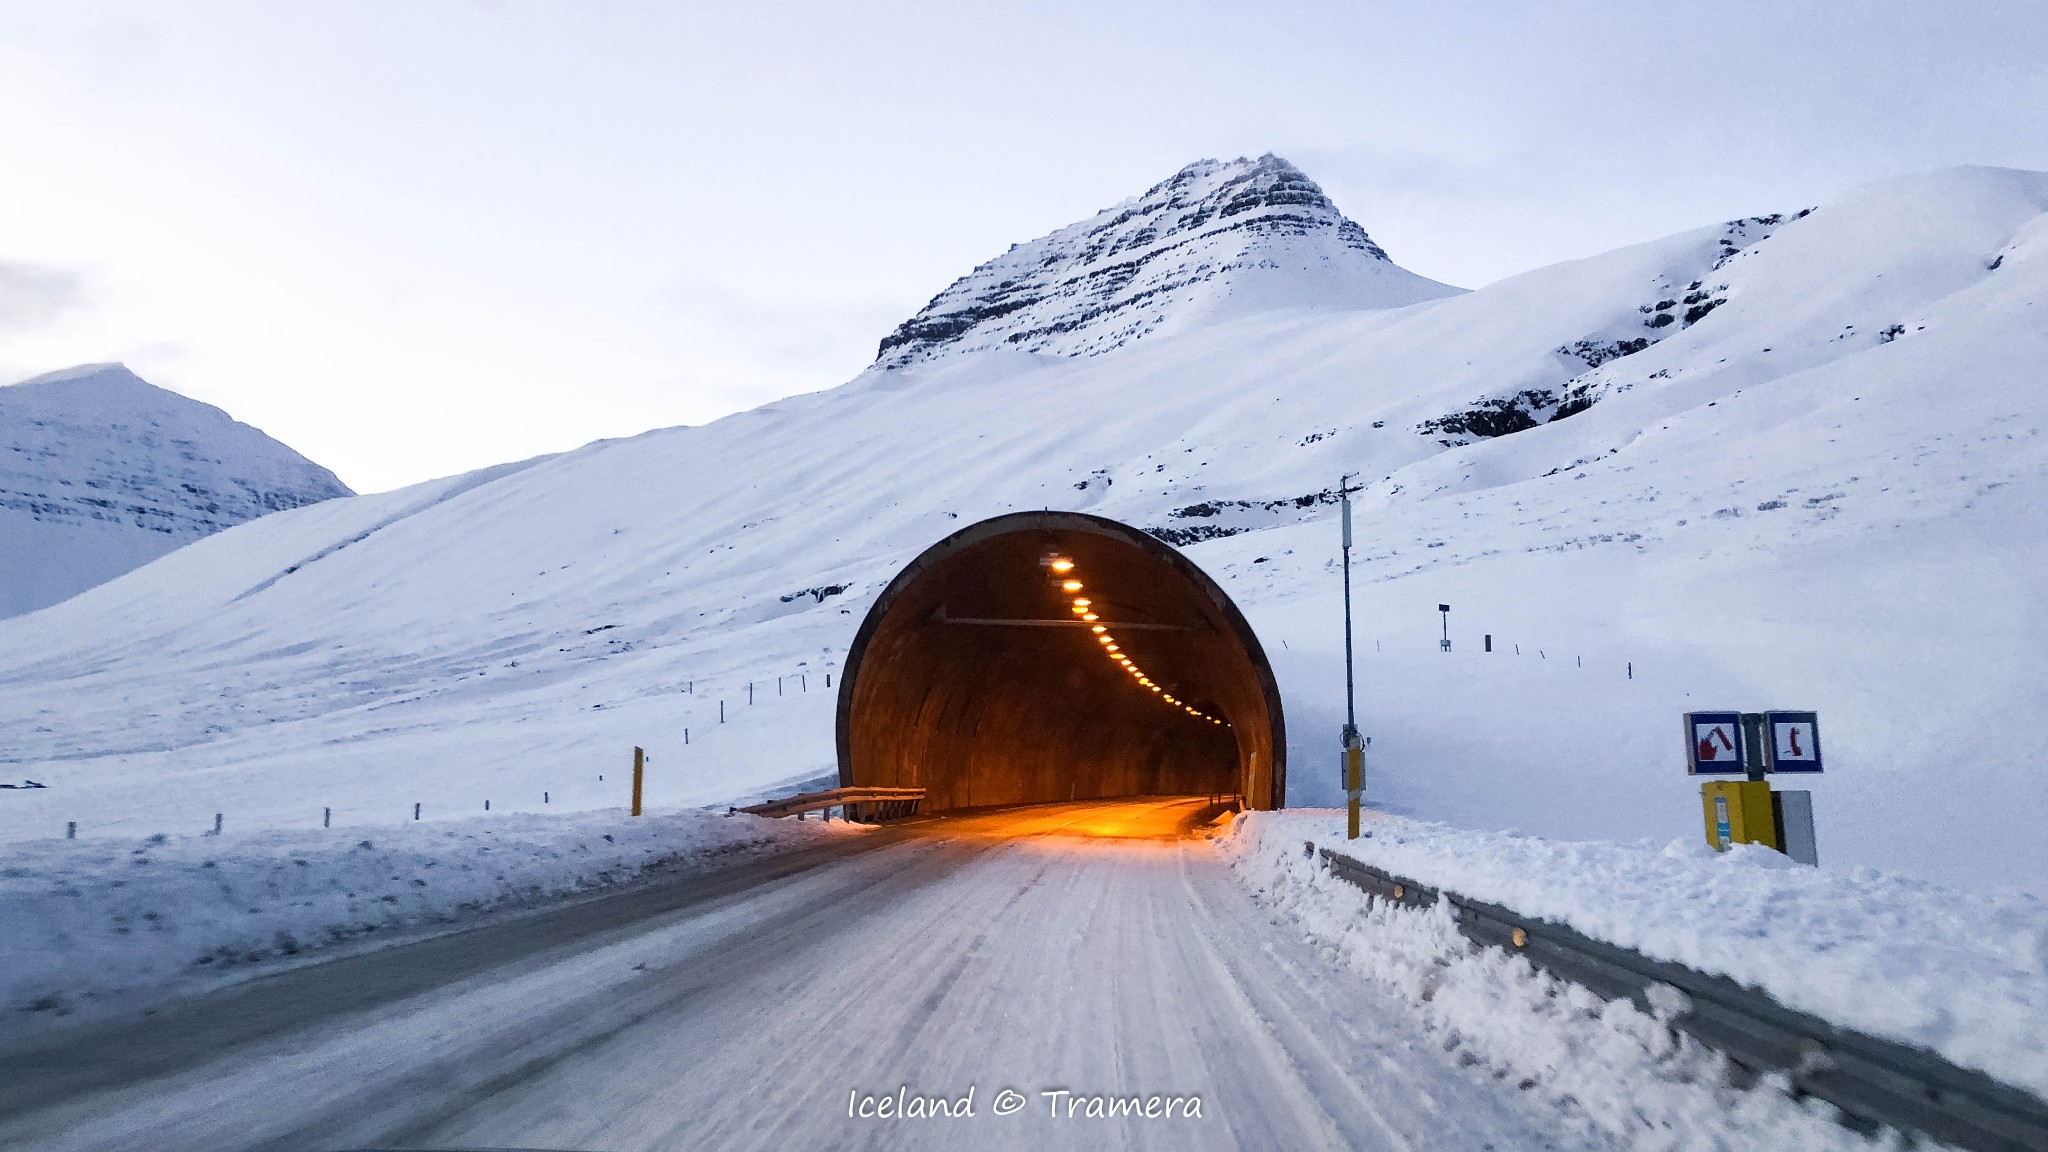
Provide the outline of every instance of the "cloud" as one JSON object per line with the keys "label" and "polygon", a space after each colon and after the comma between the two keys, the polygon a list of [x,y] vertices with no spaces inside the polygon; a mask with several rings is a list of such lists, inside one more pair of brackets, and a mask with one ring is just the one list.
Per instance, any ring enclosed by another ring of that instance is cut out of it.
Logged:
{"label": "cloud", "polygon": [[76,272],[26,263],[0,261],[0,332],[28,331],[50,323],[84,302],[83,279]]}

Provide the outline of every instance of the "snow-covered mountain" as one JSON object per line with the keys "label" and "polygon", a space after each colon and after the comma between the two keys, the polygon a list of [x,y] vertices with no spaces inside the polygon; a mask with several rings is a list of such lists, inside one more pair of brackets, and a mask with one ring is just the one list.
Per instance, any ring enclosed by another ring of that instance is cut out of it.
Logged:
{"label": "snow-covered mountain", "polygon": [[1075,356],[1111,351],[1148,336],[1171,334],[1218,319],[1281,307],[1388,308],[1439,298],[1459,291],[1400,268],[1305,175],[1284,159],[1268,154],[1256,160],[1197,161],[1143,193],[1041,238],[1016,246],[962,277],[881,341],[876,364],[896,368],[945,355],[995,348]]}
{"label": "snow-covered mountain", "polygon": [[332,473],[217,408],[151,385],[116,363],[69,368],[0,389],[0,618],[55,604],[195,540],[272,512],[352,494]]}
{"label": "snow-covered mountain", "polygon": [[[1698,786],[1684,775],[1678,714],[1694,708],[1817,708],[1830,770],[1814,782],[1823,866],[1874,865],[1956,880],[2048,890],[2048,798],[2033,770],[2048,759],[2048,386],[2048,173],[1960,168],[1889,181],[1820,206],[1708,227],[1404,306],[1330,293],[1292,306],[1217,313],[1095,355],[1076,355],[1126,322],[1104,313],[1040,352],[982,335],[700,428],[669,429],[407,489],[282,512],[213,536],[53,609],[0,624],[0,777],[32,773],[49,788],[0,794],[0,837],[204,827],[222,810],[232,826],[365,822],[460,813],[621,804],[619,769],[635,744],[649,749],[651,803],[713,803],[825,776],[833,763],[831,674],[872,596],[917,552],[962,524],[1019,507],[1093,510],[1177,539],[1238,600],[1275,662],[1287,711],[1293,803],[1333,802],[1343,680],[1331,492],[1343,472],[1365,477],[1356,555],[1361,723],[1371,735],[1369,798],[1390,809],[1475,827],[1616,840],[1699,838]],[[1436,604],[1450,603],[1454,651],[1438,651]]]}

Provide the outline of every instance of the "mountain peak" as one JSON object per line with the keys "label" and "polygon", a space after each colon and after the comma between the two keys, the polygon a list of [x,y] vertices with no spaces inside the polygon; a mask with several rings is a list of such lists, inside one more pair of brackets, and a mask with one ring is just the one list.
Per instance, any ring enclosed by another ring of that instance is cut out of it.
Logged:
{"label": "mountain peak", "polygon": [[151,384],[119,364],[90,364],[53,372],[0,388],[0,619],[54,604],[194,540],[267,513],[351,494],[331,472],[218,408]]}
{"label": "mountain peak", "polygon": [[987,261],[961,278],[881,341],[876,365],[894,369],[956,352],[998,347],[1066,356],[1103,354],[1145,336],[1181,330],[1207,318],[1287,307],[1387,308],[1450,295],[1458,290],[1403,270],[1299,168],[1269,152],[1255,159],[1198,160],[1141,194]]}

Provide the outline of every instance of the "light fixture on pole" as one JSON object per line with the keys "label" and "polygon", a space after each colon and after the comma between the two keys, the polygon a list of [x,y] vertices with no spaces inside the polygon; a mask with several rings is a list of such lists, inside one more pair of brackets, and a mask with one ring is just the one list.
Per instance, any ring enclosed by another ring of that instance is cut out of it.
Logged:
{"label": "light fixture on pole", "polygon": [[1356,723],[1352,617],[1349,573],[1352,542],[1352,514],[1348,481],[1355,474],[1344,474],[1339,485],[1344,612],[1344,634],[1346,677],[1346,719],[1341,738],[1342,755],[1341,768],[1344,788],[1347,794],[1348,839],[1359,838],[1364,771],[1363,744]]}

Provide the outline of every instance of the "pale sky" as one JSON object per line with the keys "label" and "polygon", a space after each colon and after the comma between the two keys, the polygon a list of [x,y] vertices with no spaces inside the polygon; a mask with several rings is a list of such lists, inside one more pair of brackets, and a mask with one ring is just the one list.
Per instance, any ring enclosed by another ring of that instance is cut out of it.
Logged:
{"label": "pale sky", "polygon": [[1406,268],[1464,286],[1740,215],[1800,208],[1889,174],[1967,163],[2048,169],[2048,5],[2033,3],[1256,3],[666,2],[28,3],[0,0],[0,382],[85,362],[120,360],[154,383],[223,407],[371,491],[656,427],[695,422],[852,378],[887,331],[977,262],[1145,189],[1194,159],[1278,152],[1301,167]]}

